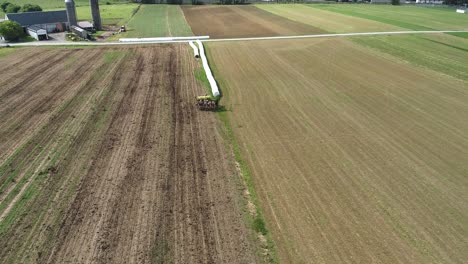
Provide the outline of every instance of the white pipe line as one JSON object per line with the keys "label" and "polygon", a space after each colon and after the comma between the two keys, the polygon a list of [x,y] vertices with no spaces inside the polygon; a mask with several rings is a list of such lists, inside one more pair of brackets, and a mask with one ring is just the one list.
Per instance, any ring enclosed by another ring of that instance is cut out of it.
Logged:
{"label": "white pipe line", "polygon": [[163,42],[182,41],[193,41],[197,39],[209,39],[209,36],[190,36],[188,37],[166,37],[146,38],[121,38],[120,37],[119,42]]}
{"label": "white pipe line", "polygon": [[193,49],[195,58],[199,58],[200,56],[197,46],[195,45],[193,41],[189,41],[189,44],[192,48]]}
{"label": "white pipe line", "polygon": [[[203,40],[206,42],[239,41],[266,40],[289,39],[319,38],[332,37],[364,36],[381,35],[415,34],[426,34],[449,33],[468,33],[468,30],[458,30],[460,31],[451,30],[449,31],[406,31],[384,32],[374,32],[352,33],[330,34],[303,35],[293,36],[260,37],[248,38],[237,38],[215,39],[209,39]],[[153,41],[123,42],[101,42],[103,43],[95,42],[51,42],[43,41],[23,43],[5,43],[5,45],[13,46],[68,46],[100,46],[123,45],[153,44],[174,43],[186,43],[191,40],[174,40],[170,41],[164,40]],[[199,37],[192,37],[191,41],[196,39]]]}
{"label": "white pipe line", "polygon": [[196,41],[199,47],[200,52],[200,56],[202,60],[202,62],[208,81],[209,81],[213,96],[217,97],[221,95],[220,94],[219,89],[215,80],[213,76],[207,60],[203,44],[200,40],[198,40]]}
{"label": "white pipe line", "polygon": [[339,37],[362,36],[387,35],[413,34],[424,34],[447,33],[468,33],[468,30],[464,30],[462,31],[403,31],[381,32],[366,32],[350,33],[328,34],[301,35],[293,36],[284,36],[262,37],[236,38],[214,39],[209,39],[204,42],[212,42],[233,41],[243,41],[266,40],[270,40],[293,39],[316,38],[335,37]]}

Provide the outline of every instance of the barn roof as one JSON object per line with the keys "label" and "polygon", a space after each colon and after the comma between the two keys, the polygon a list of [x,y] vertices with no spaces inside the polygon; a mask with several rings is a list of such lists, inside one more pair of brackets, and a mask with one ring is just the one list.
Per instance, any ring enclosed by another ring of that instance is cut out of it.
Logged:
{"label": "barn roof", "polygon": [[91,22],[87,21],[80,21],[79,23],[78,21],[78,26],[82,28],[93,28],[93,24]]}
{"label": "barn roof", "polygon": [[23,26],[27,26],[41,24],[51,24],[60,22],[64,23],[68,21],[67,14],[65,10],[61,10],[57,11],[48,11],[34,12],[16,13],[12,13],[6,14],[6,18],[9,20],[15,21]]}
{"label": "barn roof", "polygon": [[47,31],[37,26],[30,26],[26,28],[29,30],[37,33],[41,31],[45,32]]}

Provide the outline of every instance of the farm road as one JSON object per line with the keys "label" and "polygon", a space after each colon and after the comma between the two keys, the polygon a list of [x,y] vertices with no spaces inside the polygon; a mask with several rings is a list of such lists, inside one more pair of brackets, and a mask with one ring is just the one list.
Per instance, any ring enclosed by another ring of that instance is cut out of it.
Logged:
{"label": "farm road", "polygon": [[[297,35],[293,36],[283,36],[261,37],[235,38],[230,38],[212,39],[204,40],[204,42],[217,42],[240,41],[267,40],[277,40],[294,39],[317,38],[342,37],[363,36],[388,35],[415,34],[429,34],[452,33],[468,33],[467,30],[458,31],[456,30],[440,30],[438,31],[400,31],[378,32],[364,32],[350,33],[328,34]],[[153,41],[139,41],[130,43],[128,42],[107,42],[103,43],[91,42],[85,42],[77,44],[76,42],[39,42],[17,43],[7,44],[13,47],[36,46],[64,46],[68,45],[73,46],[77,46],[81,45],[88,46],[101,46],[124,45],[151,44],[174,43],[182,43],[192,41],[190,40],[178,40],[172,41],[162,40],[160,41],[157,40]],[[198,39],[195,35],[193,39],[194,40]]]}

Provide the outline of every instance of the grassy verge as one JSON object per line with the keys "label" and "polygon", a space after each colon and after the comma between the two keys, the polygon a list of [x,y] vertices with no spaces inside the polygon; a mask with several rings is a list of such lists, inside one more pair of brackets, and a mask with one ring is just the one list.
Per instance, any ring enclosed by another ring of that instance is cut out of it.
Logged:
{"label": "grassy verge", "polygon": [[[248,200],[255,206],[255,212],[252,214],[246,210],[245,217],[252,230],[257,234],[256,239],[258,239],[258,235],[264,236],[267,244],[263,245],[262,244],[264,252],[258,252],[267,263],[278,263],[278,260],[274,242],[270,233],[260,206],[258,197],[256,193],[253,178],[247,162],[243,157],[241,148],[236,139],[234,131],[231,124],[229,110],[224,109],[221,105],[220,111],[217,111],[217,115],[222,125],[222,134],[228,146],[232,151],[235,160],[240,171],[241,175],[249,194]],[[219,76],[218,71],[215,65],[210,64],[210,67],[216,77],[219,87],[225,87],[225,81]],[[209,61],[213,61],[209,55],[209,51],[207,45],[205,45],[205,51]],[[222,93],[225,100],[230,97],[228,91],[223,91]],[[210,90],[209,84],[207,82],[201,82]]]}
{"label": "grassy verge", "polygon": [[201,59],[199,59],[198,62],[199,67],[195,70],[195,78],[201,83],[205,90],[207,94],[213,97],[209,82],[202,64]]}
{"label": "grassy verge", "polygon": [[8,48],[0,48],[0,58],[4,57],[15,52],[16,51],[17,51],[21,48],[10,47]]}

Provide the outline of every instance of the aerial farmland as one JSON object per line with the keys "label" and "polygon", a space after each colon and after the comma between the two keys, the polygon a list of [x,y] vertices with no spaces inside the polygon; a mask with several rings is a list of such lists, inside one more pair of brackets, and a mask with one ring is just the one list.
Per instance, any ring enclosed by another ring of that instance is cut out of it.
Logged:
{"label": "aerial farmland", "polygon": [[[117,0],[100,5],[103,29],[92,34],[108,37],[93,41],[12,41],[0,43],[0,263],[466,263],[468,252],[468,14],[457,13],[454,6],[346,4],[310,4],[178,5],[133,3]],[[93,21],[87,1],[75,0],[78,21]],[[44,12],[63,9],[63,1],[40,0]],[[9,0],[19,6],[30,2]],[[215,97],[214,87],[222,93]],[[202,103],[215,107],[201,108]]]}

